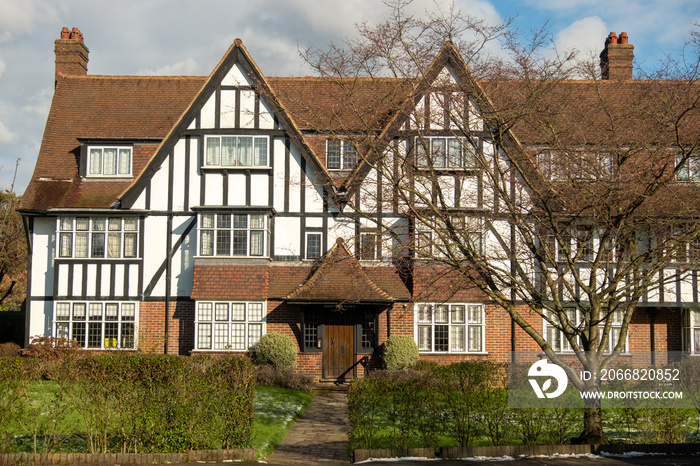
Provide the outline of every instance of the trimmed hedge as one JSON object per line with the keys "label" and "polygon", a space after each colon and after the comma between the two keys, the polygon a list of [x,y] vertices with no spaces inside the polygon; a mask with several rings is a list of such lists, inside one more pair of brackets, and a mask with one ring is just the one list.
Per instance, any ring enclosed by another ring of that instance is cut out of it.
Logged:
{"label": "trimmed hedge", "polygon": [[[246,448],[251,445],[255,373],[249,360],[235,356],[213,356],[201,355],[189,357],[116,353],[98,355],[71,355],[59,360],[53,359],[41,361],[29,358],[2,358],[0,365],[0,451],[13,451],[12,431],[34,439],[35,453],[51,453],[68,437],[82,437],[91,453],[123,452],[150,453],[184,452],[191,450]],[[68,427],[52,420],[63,419],[70,413],[76,414],[81,428],[75,432],[67,432]],[[40,378],[47,380],[42,403],[33,402],[32,388]]]}
{"label": "trimmed hedge", "polygon": [[574,409],[558,410],[517,410],[507,408],[506,366],[486,361],[466,361],[425,371],[376,371],[367,378],[352,381],[348,393],[351,448],[360,449],[385,448],[419,448],[452,445],[466,446],[487,444],[500,445],[511,443],[549,443],[566,439],[578,432],[580,419],[579,411]]}

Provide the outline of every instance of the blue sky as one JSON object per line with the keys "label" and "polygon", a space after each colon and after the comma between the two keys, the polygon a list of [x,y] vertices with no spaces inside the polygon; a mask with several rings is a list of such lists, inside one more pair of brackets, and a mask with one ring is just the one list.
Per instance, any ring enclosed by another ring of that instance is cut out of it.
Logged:
{"label": "blue sky", "polygon": [[[63,26],[80,28],[90,51],[88,74],[145,75],[208,75],[235,38],[240,37],[265,75],[308,75],[297,49],[310,45],[320,47],[353,35],[355,24],[362,21],[378,22],[387,11],[380,0],[123,0],[119,2],[98,0],[0,0],[0,189],[10,189],[16,160],[21,159],[14,188],[19,195],[24,191],[33,171],[53,91],[54,56],[53,43]],[[610,31],[627,32],[635,49],[636,68],[654,69],[665,54],[679,56],[692,30],[700,30],[700,0],[454,0],[464,13],[495,23],[515,16],[514,26],[523,31],[538,30],[547,22],[558,49],[576,47],[584,56],[598,55]],[[414,0],[410,8],[419,13],[447,5],[449,0]]]}

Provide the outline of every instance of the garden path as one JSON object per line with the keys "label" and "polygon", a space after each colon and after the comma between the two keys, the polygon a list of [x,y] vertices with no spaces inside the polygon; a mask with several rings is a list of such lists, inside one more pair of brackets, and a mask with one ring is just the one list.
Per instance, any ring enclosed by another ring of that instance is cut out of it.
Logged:
{"label": "garden path", "polygon": [[297,421],[285,438],[269,456],[266,461],[270,464],[286,465],[309,464],[320,464],[329,465],[350,463],[348,435],[349,429],[347,405],[347,394],[343,392],[315,392],[310,404],[302,416]]}

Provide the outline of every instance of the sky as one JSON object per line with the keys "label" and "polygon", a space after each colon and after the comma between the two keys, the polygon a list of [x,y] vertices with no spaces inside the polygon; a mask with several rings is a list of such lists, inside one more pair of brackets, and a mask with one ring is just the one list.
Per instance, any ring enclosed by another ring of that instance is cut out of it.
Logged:
{"label": "sky", "polygon": [[[235,38],[240,38],[265,76],[310,75],[298,51],[311,45],[322,49],[332,42],[338,43],[355,34],[357,23],[377,23],[387,15],[387,8],[381,0],[123,0],[0,0],[0,190],[14,188],[15,193],[22,194],[31,178],[53,94],[54,74],[54,40],[59,38],[62,27],[79,27],[90,52],[87,74],[116,75],[209,75]],[[495,24],[514,17],[513,26],[524,33],[541,29],[546,23],[559,50],[576,47],[583,55],[598,56],[610,31],[627,32],[635,54],[635,69],[654,69],[666,55],[679,57],[693,30],[700,30],[700,0],[453,0],[463,13]],[[415,15],[444,8],[450,0],[414,0],[409,8]]]}

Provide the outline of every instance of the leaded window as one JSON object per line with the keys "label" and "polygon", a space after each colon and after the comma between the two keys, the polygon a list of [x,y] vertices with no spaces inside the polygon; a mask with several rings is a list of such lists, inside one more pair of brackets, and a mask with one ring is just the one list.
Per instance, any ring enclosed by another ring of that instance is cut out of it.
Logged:
{"label": "leaded window", "polygon": [[199,223],[200,255],[205,256],[267,256],[267,245],[269,236],[268,225],[268,219],[266,214],[201,214]]}
{"label": "leaded window", "polygon": [[420,352],[440,352],[459,353],[484,352],[484,306],[479,304],[451,303],[443,304],[417,304],[415,314],[415,337]]}
{"label": "leaded window", "polygon": [[137,311],[136,303],[124,302],[96,302],[56,302],[54,318],[54,337],[72,339],[78,342],[80,347],[88,349],[136,349],[136,333]]}
{"label": "leaded window", "polygon": [[88,149],[87,176],[98,176],[111,177],[128,176],[132,176],[132,148],[123,146],[113,147],[104,147],[90,146]]}
{"label": "leaded window", "polygon": [[58,257],[63,258],[138,258],[138,217],[58,217]]}
{"label": "leaded window", "polygon": [[196,349],[203,350],[245,351],[256,345],[261,336],[265,333],[266,318],[264,302],[206,302],[197,302],[197,308],[195,322],[195,331]]}
{"label": "leaded window", "polygon": [[205,155],[204,166],[209,167],[269,167],[269,138],[266,136],[206,136],[206,151]]}

